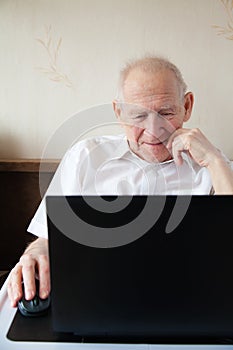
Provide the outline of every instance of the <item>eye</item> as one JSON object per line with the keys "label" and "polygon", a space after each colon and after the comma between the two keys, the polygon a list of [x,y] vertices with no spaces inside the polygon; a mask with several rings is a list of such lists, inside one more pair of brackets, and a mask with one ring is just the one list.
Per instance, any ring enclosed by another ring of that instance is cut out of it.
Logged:
{"label": "eye", "polygon": [[138,115],[133,118],[136,119],[138,120],[146,118],[146,115],[141,114],[143,115]]}
{"label": "eye", "polygon": [[175,114],[170,112],[163,112],[158,114],[161,115],[159,116],[166,118],[166,119],[170,119],[174,117]]}

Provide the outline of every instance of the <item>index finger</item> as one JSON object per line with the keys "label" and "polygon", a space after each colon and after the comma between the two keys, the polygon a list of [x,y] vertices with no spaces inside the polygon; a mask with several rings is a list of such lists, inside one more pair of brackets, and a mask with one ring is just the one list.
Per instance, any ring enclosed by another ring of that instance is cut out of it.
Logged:
{"label": "index finger", "polygon": [[35,271],[36,266],[36,262],[34,258],[29,255],[31,254],[24,254],[20,259],[20,260],[22,264],[22,273],[23,277],[24,287],[25,296],[26,300],[31,300],[35,295],[36,294],[35,277],[36,272]]}

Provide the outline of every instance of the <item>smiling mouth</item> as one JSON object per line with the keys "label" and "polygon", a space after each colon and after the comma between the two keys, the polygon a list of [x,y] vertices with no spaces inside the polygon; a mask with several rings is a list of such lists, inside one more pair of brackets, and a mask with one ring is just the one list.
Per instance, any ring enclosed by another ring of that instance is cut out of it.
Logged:
{"label": "smiling mouth", "polygon": [[164,142],[151,143],[149,142],[144,142],[141,144],[145,143],[143,144],[153,147],[157,146],[164,145]]}
{"label": "smiling mouth", "polygon": [[153,147],[157,147],[162,146],[166,147],[168,140],[169,139],[167,139],[162,141],[158,140],[154,141],[155,142],[151,141],[153,142],[146,141],[142,140],[144,141],[139,141],[138,143],[138,147],[139,146],[145,145],[145,146],[153,148]]}

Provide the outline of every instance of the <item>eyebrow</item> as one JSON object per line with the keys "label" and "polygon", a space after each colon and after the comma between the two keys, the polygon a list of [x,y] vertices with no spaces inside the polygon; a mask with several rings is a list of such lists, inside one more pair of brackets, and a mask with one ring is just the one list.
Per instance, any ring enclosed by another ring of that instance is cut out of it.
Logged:
{"label": "eyebrow", "polygon": [[139,109],[133,109],[128,111],[129,116],[130,115],[143,114],[150,112],[149,111],[151,110],[147,109],[145,109],[141,108],[143,109],[137,108]]}
{"label": "eyebrow", "polygon": [[166,110],[176,110],[177,108],[177,106],[175,105],[164,105],[166,106],[161,106],[159,109],[159,111]]}
{"label": "eyebrow", "polygon": [[[139,114],[147,114],[152,111],[152,112],[156,112],[150,109],[145,109],[147,108],[143,109],[144,108],[140,109],[140,106],[137,110],[136,108],[128,111],[128,115],[133,116]],[[175,111],[177,110],[177,106],[175,105],[165,105],[158,108],[158,112],[169,110]]]}

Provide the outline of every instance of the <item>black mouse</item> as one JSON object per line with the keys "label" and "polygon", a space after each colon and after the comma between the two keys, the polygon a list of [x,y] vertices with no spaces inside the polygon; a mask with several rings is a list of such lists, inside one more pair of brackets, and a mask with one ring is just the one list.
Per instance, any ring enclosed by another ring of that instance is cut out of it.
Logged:
{"label": "black mouse", "polygon": [[31,300],[26,300],[24,294],[24,287],[23,290],[23,295],[22,299],[18,302],[18,308],[20,312],[23,316],[32,317],[41,316],[46,314],[47,313],[50,306],[50,295],[49,297],[45,299],[41,299],[39,296],[39,282],[40,281],[36,280],[36,293],[35,297]]}

